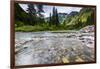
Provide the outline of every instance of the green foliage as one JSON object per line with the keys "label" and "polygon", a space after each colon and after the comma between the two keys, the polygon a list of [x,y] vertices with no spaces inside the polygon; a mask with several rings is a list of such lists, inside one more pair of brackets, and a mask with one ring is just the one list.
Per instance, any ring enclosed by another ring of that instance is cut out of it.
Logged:
{"label": "green foliage", "polygon": [[85,8],[81,9],[81,11],[77,14],[79,15],[71,16],[67,17],[65,21],[64,22],[64,26],[65,24],[67,28],[70,29],[81,29],[81,28],[86,26],[89,25],[93,25],[94,23],[94,15],[93,17],[94,12],[93,8]]}
{"label": "green foliage", "polygon": [[50,17],[49,21],[50,19],[49,23],[51,23],[53,25],[59,26],[60,22],[59,24],[58,12],[56,8],[54,7],[53,6],[52,15],[52,17],[50,12]]}
{"label": "green foliage", "polygon": [[31,26],[27,25],[18,27],[15,27],[15,31],[28,32],[43,31],[49,31],[60,30],[64,30],[64,27],[62,26],[56,27],[58,26],[53,25],[49,26],[48,24],[44,24],[42,25],[34,25],[36,26],[29,25]]}
{"label": "green foliage", "polygon": [[29,32],[34,31],[42,31],[44,29],[40,26],[21,26],[23,27],[19,27],[15,28],[15,31],[20,31],[27,32],[31,31]]}
{"label": "green foliage", "polygon": [[24,23],[20,21],[16,21],[15,23],[15,27],[25,26],[24,25]]}
{"label": "green foliage", "polygon": [[[73,12],[73,14],[66,17],[62,19],[60,18],[59,17],[57,9],[54,7],[53,6],[52,14],[52,16],[50,12],[50,18],[49,16],[48,21],[45,21],[45,19],[42,13],[45,13],[43,9],[43,5],[39,4],[38,3],[35,7],[34,4],[28,4],[28,8],[27,9],[28,13],[27,13],[20,7],[18,3],[16,3],[15,6],[15,11],[16,9],[15,16],[15,31],[20,31],[27,32],[31,31],[29,32],[34,31],[47,31],[62,30],[78,30],[88,25],[93,25],[94,23],[94,12],[93,8],[86,8],[80,9],[82,10],[78,13],[79,12]],[[60,21],[60,19],[62,20],[64,21]]]}
{"label": "green foliage", "polygon": [[15,11],[16,9],[15,16],[15,27],[23,26],[22,25],[22,24],[27,25],[29,21],[29,19],[28,21],[29,16],[18,4],[17,2],[15,5]]}

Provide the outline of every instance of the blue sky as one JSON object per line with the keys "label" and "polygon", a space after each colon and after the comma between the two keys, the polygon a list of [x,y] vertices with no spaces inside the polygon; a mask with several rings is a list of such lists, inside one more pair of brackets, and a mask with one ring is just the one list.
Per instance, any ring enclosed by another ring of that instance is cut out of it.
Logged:
{"label": "blue sky", "polygon": [[[58,13],[68,13],[68,14],[73,11],[78,11],[79,13],[80,9],[83,9],[80,7],[73,7],[61,6],[55,6],[56,9],[57,7]],[[53,6],[47,5],[43,5],[43,9],[45,13],[42,14],[46,17],[49,17],[50,12],[52,15],[52,12]],[[19,4],[21,7],[22,8],[27,12],[28,11],[26,11],[28,7],[27,4]],[[36,8],[36,7],[35,6],[35,8]]]}

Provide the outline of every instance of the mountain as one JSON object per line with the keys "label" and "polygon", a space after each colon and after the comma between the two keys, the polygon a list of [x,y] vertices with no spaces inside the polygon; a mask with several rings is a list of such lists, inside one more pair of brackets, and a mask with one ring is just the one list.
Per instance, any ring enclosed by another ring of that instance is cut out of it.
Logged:
{"label": "mountain", "polygon": [[[58,13],[59,21],[61,23],[64,21],[68,14],[66,13]],[[46,21],[48,22],[50,18],[51,17],[46,17],[45,20]]]}
{"label": "mountain", "polygon": [[78,12],[77,11],[73,11],[69,14],[67,15],[70,16],[74,16],[78,14]]}
{"label": "mountain", "polygon": [[93,25],[94,23],[94,9],[92,8],[83,8],[79,11],[81,12],[72,12],[69,14],[68,15],[64,22],[64,24],[65,24],[67,29],[80,29],[88,25]]}
{"label": "mountain", "polygon": [[64,21],[68,14],[66,13],[58,13],[59,21],[61,23]]}
{"label": "mountain", "polygon": [[58,13],[59,16],[65,17],[69,14],[66,13]]}
{"label": "mountain", "polygon": [[78,16],[79,12],[75,11],[73,11],[69,13],[64,21],[64,25],[66,25],[70,27],[70,23],[71,25],[76,21],[77,17],[75,16]]}

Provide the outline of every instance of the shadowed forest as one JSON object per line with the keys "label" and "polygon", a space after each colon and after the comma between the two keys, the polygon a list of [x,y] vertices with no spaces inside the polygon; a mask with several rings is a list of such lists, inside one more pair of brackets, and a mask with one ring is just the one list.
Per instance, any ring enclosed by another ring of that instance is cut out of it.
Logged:
{"label": "shadowed forest", "polygon": [[26,11],[22,9],[20,5],[17,2],[15,5],[15,12],[16,10],[15,15],[15,31],[29,32],[40,31],[49,31],[64,30],[78,30],[86,26],[90,25],[94,25],[94,8],[88,8],[82,7],[82,9],[78,12],[73,10],[73,11],[68,14],[67,12],[65,13],[59,13],[56,7],[54,5],[52,11],[49,15],[48,17],[45,17],[44,13],[46,13],[46,11],[44,11],[44,5],[40,4],[27,4],[28,7]]}

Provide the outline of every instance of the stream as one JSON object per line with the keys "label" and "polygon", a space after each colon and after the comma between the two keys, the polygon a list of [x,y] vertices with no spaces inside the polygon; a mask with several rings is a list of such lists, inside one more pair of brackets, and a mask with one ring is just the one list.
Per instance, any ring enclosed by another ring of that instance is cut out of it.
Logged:
{"label": "stream", "polygon": [[80,62],[89,62],[94,61],[94,34],[93,32],[89,33],[72,32],[51,32],[48,31],[44,32],[16,32],[15,35],[15,62],[16,66],[19,65],[28,65],[43,64],[60,63],[70,63],[77,62],[75,63]]}

